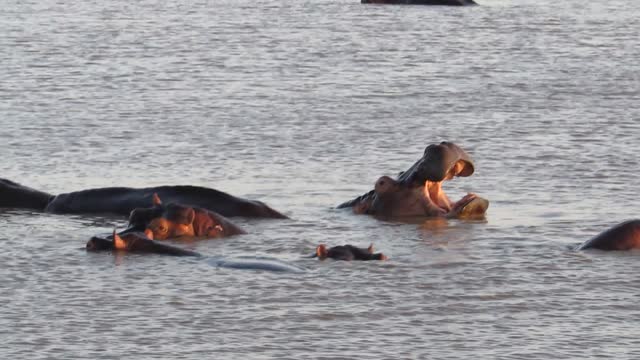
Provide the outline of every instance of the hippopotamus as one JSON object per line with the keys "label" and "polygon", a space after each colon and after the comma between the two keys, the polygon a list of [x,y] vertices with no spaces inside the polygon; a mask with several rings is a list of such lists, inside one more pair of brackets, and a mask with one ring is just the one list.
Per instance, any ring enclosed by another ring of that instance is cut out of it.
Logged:
{"label": "hippopotamus", "polygon": [[194,237],[207,238],[216,238],[229,236],[246,233],[243,229],[233,223],[228,219],[216,212],[196,207],[173,203],[163,205],[162,201],[158,195],[154,194],[152,198],[152,207],[135,209],[130,213],[129,223],[130,229],[139,230],[144,228],[144,232],[150,239],[159,240],[163,240],[173,238],[190,238]]}
{"label": "hippopotamus", "polygon": [[347,261],[357,260],[361,261],[376,260],[386,260],[389,258],[381,253],[374,253],[373,243],[367,248],[361,248],[351,245],[342,245],[329,248],[324,244],[320,244],[316,249],[315,254],[311,257],[317,257],[321,260],[328,258]]}
{"label": "hippopotamus", "polygon": [[623,250],[640,249],[640,219],[635,219],[620,223],[608,229],[594,237],[586,241],[578,247],[579,250],[594,249],[605,250],[609,251],[614,250]]}
{"label": "hippopotamus", "polygon": [[457,6],[462,6],[477,5],[477,3],[472,0],[361,0],[361,4],[384,4],[407,5],[434,5]]}
{"label": "hippopotamus", "polygon": [[119,234],[114,230],[111,240],[98,237],[92,237],[87,243],[85,248],[89,251],[94,251],[117,250],[135,253],[141,253],[158,254],[176,256],[192,256],[201,257],[199,253],[183,249],[173,246],[157,242],[150,239],[143,233],[137,232],[130,232],[123,234]]}
{"label": "hippopotamus", "polygon": [[94,236],[86,243],[86,250],[91,252],[108,251],[113,251],[129,253],[150,254],[154,254],[185,257],[192,257],[200,259],[207,259],[212,266],[225,268],[259,270],[281,272],[304,272],[304,269],[275,259],[265,258],[256,258],[242,257],[230,259],[226,259],[206,256],[196,252],[161,243],[148,238],[144,233],[138,232],[130,232],[123,234],[119,234],[114,230],[113,234],[110,239]]}
{"label": "hippopotamus", "polygon": [[288,218],[260,201],[240,198],[214,189],[204,187],[183,185],[173,186],[161,186],[144,188],[112,187],[92,189],[53,195],[24,186],[9,180],[0,178],[0,208],[23,208],[59,214],[111,214],[128,216],[132,210],[149,206],[152,200],[153,194],[157,194],[167,202],[185,204],[213,211],[227,217],[276,218]]}
{"label": "hippopotamus", "polygon": [[394,179],[388,176],[382,176],[375,182],[374,189],[363,195],[352,200],[339,205],[338,208],[351,208],[355,213],[374,215],[384,217],[438,217],[459,218],[467,216],[478,217],[484,216],[489,205],[488,201],[474,194],[468,194],[455,203],[451,202],[442,189],[442,183],[455,177],[468,177],[474,173],[474,163],[468,154],[458,146],[450,142],[442,142],[427,146],[422,157],[407,170]]}

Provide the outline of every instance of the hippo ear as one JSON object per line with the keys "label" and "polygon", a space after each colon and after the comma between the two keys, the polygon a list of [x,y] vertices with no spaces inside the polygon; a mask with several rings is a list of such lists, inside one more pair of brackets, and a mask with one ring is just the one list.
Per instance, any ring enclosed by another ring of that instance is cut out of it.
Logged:
{"label": "hippo ear", "polygon": [[154,193],[152,197],[152,202],[153,206],[159,206],[163,203],[162,202],[158,194],[156,193]]}
{"label": "hippo ear", "polygon": [[116,250],[126,250],[126,243],[117,233],[115,228],[113,231],[113,245]]}
{"label": "hippo ear", "polygon": [[321,259],[327,258],[328,252],[325,244],[320,244],[316,249],[316,256]]}
{"label": "hippo ear", "polygon": [[367,249],[367,250],[369,254],[373,254],[374,252],[374,247],[372,242]]}

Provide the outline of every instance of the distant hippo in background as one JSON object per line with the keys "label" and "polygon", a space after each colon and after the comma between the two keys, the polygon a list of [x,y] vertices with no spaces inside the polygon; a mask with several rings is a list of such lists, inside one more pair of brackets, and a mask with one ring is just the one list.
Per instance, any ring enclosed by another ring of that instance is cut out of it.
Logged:
{"label": "distant hippo in background", "polygon": [[110,187],[86,190],[62,194],[56,196],[24,186],[6,179],[0,179],[0,208],[21,208],[60,214],[111,214],[128,216],[133,209],[148,207],[152,202],[153,194],[157,194],[165,201],[169,203],[179,203],[214,211],[224,216],[233,217],[238,216],[256,218],[288,218],[260,201],[242,199],[214,189],[196,186],[163,186],[144,188]]}
{"label": "distant hippo in background", "polygon": [[640,249],[640,220],[636,219],[637,220],[629,220],[616,225],[608,229],[591,239],[585,242],[577,248],[580,250],[595,249],[611,251],[612,250],[625,250]]}
{"label": "distant hippo in background", "polygon": [[145,234],[151,239],[158,240],[162,240],[174,238],[190,238],[194,237],[207,238],[217,238],[246,233],[243,229],[233,223],[228,219],[221,215],[210,210],[173,203],[163,205],[162,201],[158,195],[154,194],[152,198],[153,206],[149,208],[143,208],[135,209],[131,212],[129,222],[130,229],[138,231],[144,229]]}
{"label": "distant hippo in background", "polygon": [[316,252],[313,257],[317,257],[321,260],[328,258],[339,260],[349,261],[356,260],[360,261],[379,260],[386,260],[389,258],[381,253],[374,253],[373,243],[367,249],[349,245],[342,245],[329,248],[324,244],[320,244],[316,249]]}
{"label": "distant hippo in background", "polygon": [[439,217],[458,218],[468,216],[475,218],[483,217],[489,205],[488,201],[473,194],[468,194],[457,202],[451,202],[442,189],[442,183],[455,177],[468,177],[474,173],[474,165],[469,155],[457,145],[449,142],[441,142],[440,144],[427,146],[422,157],[395,180],[388,176],[383,176],[376,181],[374,189],[357,198],[339,205],[338,208],[352,208],[355,213],[372,215],[384,217]]}
{"label": "distant hippo in background", "polygon": [[477,5],[477,3],[472,0],[361,0],[361,4],[383,4],[406,5],[433,5],[456,6],[462,6]]}

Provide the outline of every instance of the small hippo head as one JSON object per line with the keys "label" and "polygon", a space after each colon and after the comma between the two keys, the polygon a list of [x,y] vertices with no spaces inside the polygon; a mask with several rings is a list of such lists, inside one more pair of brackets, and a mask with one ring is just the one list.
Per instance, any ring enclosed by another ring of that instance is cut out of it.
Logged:
{"label": "small hippo head", "polygon": [[161,215],[150,220],[145,230],[145,233],[148,237],[159,240],[163,240],[171,238],[184,237],[192,237],[196,236],[193,224],[195,217],[195,212],[193,208],[174,204],[168,204]]}
{"label": "small hippo head", "polygon": [[169,204],[164,207],[162,214],[150,220],[145,230],[145,234],[150,238],[161,240],[183,237],[200,237],[215,238],[227,235],[226,231],[220,216],[212,212],[183,205],[177,204]]}
{"label": "small hippo head", "polygon": [[87,251],[114,251],[153,254],[169,255],[174,256],[200,256],[199,254],[189,250],[183,249],[177,247],[156,242],[148,238],[144,233],[138,232],[127,232],[118,234],[114,229],[113,235],[111,236],[112,240],[98,237],[94,237],[89,240],[86,245]]}
{"label": "small hippo head", "polygon": [[329,248],[324,244],[320,244],[316,249],[315,257],[317,257],[321,260],[328,258],[347,261],[357,260],[361,261],[376,260],[386,260],[389,258],[381,253],[374,253],[373,243],[367,249],[349,245],[342,245]]}
{"label": "small hippo head", "polygon": [[136,208],[130,213],[129,222],[129,228],[123,232],[139,231],[144,232],[149,239],[159,240],[194,237],[203,238],[215,238],[245,233],[244,230],[223,216],[213,211],[181,204],[171,203],[165,205],[157,194],[153,194],[153,206],[149,208]]}
{"label": "small hippo head", "polygon": [[120,235],[114,230],[110,240],[98,237],[92,237],[87,243],[85,248],[89,251],[94,251],[117,250],[133,252],[144,252],[147,247],[148,249],[148,243],[153,242],[144,233],[136,232],[130,232]]}
{"label": "small hippo head", "polygon": [[151,207],[147,208],[138,208],[134,209],[130,212],[129,219],[129,231],[144,231],[144,230],[150,222],[153,219],[161,216],[165,209],[159,196],[155,192],[152,196],[152,200]]}

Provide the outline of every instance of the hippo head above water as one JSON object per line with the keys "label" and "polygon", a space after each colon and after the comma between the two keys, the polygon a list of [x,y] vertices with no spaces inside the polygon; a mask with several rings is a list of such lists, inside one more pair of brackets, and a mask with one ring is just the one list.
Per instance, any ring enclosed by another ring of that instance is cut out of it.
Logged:
{"label": "hippo head above water", "polygon": [[389,217],[443,216],[450,217],[474,217],[483,216],[488,206],[488,201],[473,194],[469,194],[453,204],[442,190],[442,182],[458,177],[467,177],[472,175],[475,169],[473,162],[468,154],[458,146],[449,142],[443,142],[439,144],[427,146],[422,157],[406,171],[400,174],[397,180],[387,176],[383,176],[377,180],[372,191],[351,201],[341,204],[339,208],[350,207],[357,213]]}
{"label": "hippo head above water", "polygon": [[364,261],[375,260],[388,260],[388,257],[381,253],[374,253],[373,243],[366,249],[350,245],[342,245],[329,248],[324,244],[320,244],[316,249],[316,252],[314,256],[322,260],[329,258],[337,260],[351,261],[354,260]]}
{"label": "hippo head above water", "polygon": [[93,237],[86,243],[86,250],[94,252],[103,251],[118,251],[136,253],[142,253],[178,256],[200,256],[199,254],[191,251],[182,249],[177,247],[159,243],[150,239],[143,233],[130,231],[130,232],[119,234],[114,230],[113,234],[110,239],[97,237]]}
{"label": "hippo head above water", "polygon": [[196,237],[207,238],[215,238],[228,236],[245,233],[245,231],[221,215],[209,210],[179,204],[171,203],[164,205],[158,195],[154,193],[152,207],[135,209],[130,213],[129,222],[130,229],[142,231],[151,239],[158,240],[162,240],[176,238],[192,238]]}

